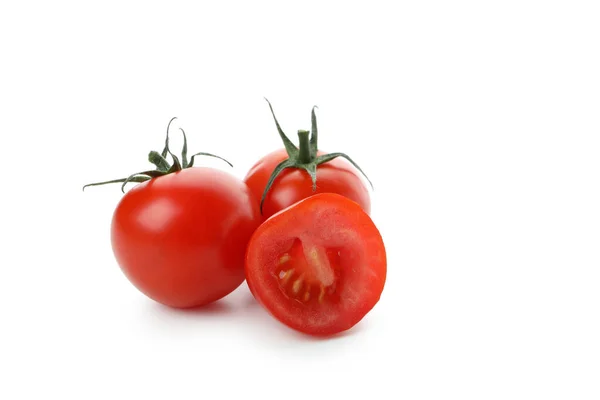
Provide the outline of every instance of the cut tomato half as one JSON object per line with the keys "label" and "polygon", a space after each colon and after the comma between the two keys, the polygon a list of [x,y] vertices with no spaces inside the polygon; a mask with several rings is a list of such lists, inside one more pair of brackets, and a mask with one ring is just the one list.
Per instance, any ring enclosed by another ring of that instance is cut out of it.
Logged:
{"label": "cut tomato half", "polygon": [[247,282],[255,298],[277,319],[292,328],[308,334],[319,335],[330,335],[349,329],[360,321],[377,303],[383,290],[386,277],[386,255],[383,240],[378,230],[370,218],[358,204],[340,195],[325,193],[307,198],[272,216],[255,231],[247,247],[245,267]]}

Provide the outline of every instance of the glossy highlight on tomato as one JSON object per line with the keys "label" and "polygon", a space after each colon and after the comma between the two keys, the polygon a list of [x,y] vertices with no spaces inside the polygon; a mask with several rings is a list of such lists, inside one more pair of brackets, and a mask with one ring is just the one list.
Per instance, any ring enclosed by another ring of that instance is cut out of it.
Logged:
{"label": "glossy highlight on tomato", "polygon": [[114,254],[123,272],[138,289],[152,299],[171,307],[184,308],[199,306],[218,300],[231,292],[244,281],[244,255],[247,242],[261,221],[258,206],[244,183],[226,172],[215,169],[198,167],[185,169],[144,182],[128,191],[117,206],[112,219],[111,238]]}
{"label": "glossy highlight on tomato", "polygon": [[245,265],[247,282],[255,298],[277,319],[288,326],[301,332],[314,335],[329,335],[344,331],[356,325],[377,303],[384,288],[387,268],[385,247],[381,235],[370,218],[358,204],[340,195],[327,193],[315,195],[303,200],[271,217],[256,230],[248,245]]}

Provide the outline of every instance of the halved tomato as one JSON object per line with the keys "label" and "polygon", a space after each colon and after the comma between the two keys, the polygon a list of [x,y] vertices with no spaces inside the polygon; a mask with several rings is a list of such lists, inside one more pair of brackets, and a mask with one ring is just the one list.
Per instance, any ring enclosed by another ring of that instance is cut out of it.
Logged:
{"label": "halved tomato", "polygon": [[247,282],[255,298],[277,319],[292,328],[308,334],[319,335],[330,335],[349,329],[360,321],[377,304],[384,287],[387,267],[385,247],[380,233],[370,218],[357,203],[337,194],[325,193],[309,197],[272,216],[255,231],[248,245],[245,265]]}

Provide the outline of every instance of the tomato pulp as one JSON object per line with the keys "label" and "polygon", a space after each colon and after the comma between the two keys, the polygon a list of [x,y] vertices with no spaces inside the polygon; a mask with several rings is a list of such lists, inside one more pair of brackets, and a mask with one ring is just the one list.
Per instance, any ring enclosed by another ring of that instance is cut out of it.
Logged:
{"label": "tomato pulp", "polygon": [[[313,191],[311,176],[303,169],[286,169],[281,172],[266,195],[262,209],[264,219],[310,196],[321,193],[336,193],[346,197],[359,204],[366,213],[370,213],[371,205],[369,193],[358,172],[350,163],[340,158],[337,158],[316,167],[316,190]],[[270,177],[277,165],[288,157],[286,151],[282,149],[273,152],[260,159],[249,171],[244,180],[256,199],[260,200]],[[325,153],[319,152],[319,156]]]}
{"label": "tomato pulp", "polygon": [[276,318],[293,329],[312,335],[330,335],[349,329],[360,321],[377,303],[383,290],[386,277],[386,253],[381,235],[368,215],[354,202],[338,194],[318,194],[299,202],[268,219],[254,233],[248,245],[245,265],[247,282],[255,298]]}
{"label": "tomato pulp", "polygon": [[227,173],[216,169],[199,167],[185,169],[144,182],[133,188],[122,198],[113,215],[111,231],[112,247],[119,265],[127,277],[138,289],[149,297],[165,305],[180,308],[200,306],[222,298],[240,285],[244,280],[244,252],[249,239],[261,220],[258,204],[244,183]]}

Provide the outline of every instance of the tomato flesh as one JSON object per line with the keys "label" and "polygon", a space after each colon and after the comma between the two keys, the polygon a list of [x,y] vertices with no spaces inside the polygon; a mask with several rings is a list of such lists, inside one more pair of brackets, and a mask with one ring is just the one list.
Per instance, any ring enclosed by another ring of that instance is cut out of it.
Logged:
{"label": "tomato flesh", "polygon": [[118,263],[125,275],[140,291],[156,301],[171,307],[184,308],[199,306],[215,301],[230,293],[244,281],[244,256],[247,243],[252,234],[261,221],[258,205],[244,183],[226,172],[214,169],[194,167],[150,180],[134,187],[122,198],[113,215],[111,233],[113,250]]}
{"label": "tomato flesh", "polygon": [[292,328],[305,333],[317,335],[329,335],[349,329],[360,321],[377,303],[383,290],[386,277],[386,257],[384,244],[380,234],[368,215],[355,202],[336,194],[319,194],[301,201],[273,216],[261,225],[252,236],[246,252],[246,278],[252,292],[259,302],[275,317]]}
{"label": "tomato flesh", "polygon": [[[312,180],[306,171],[299,169],[285,169],[275,180],[265,198],[263,205],[262,212],[265,219],[303,199],[319,193],[335,193],[346,197],[358,203],[365,212],[370,213],[371,204],[368,190],[358,172],[351,164],[340,158],[331,161],[317,166],[317,189],[313,191]],[[267,155],[257,162],[249,171],[244,180],[257,200],[260,201],[270,176],[277,165],[288,157],[286,150],[278,150]],[[325,153],[319,152],[319,156]]]}

